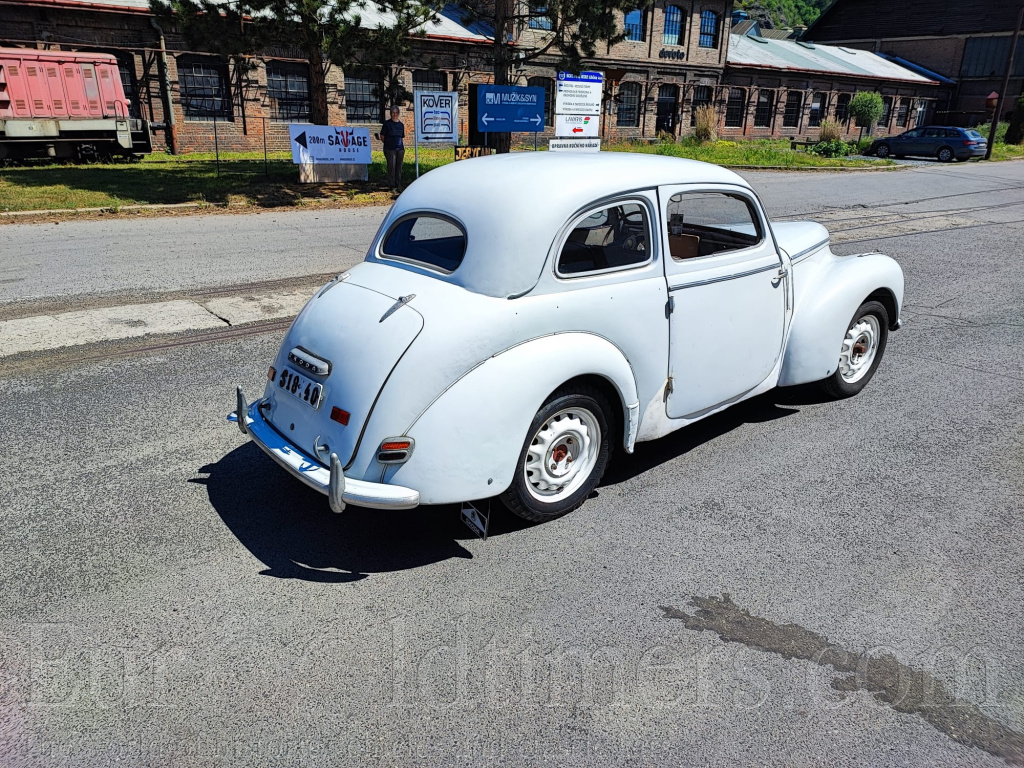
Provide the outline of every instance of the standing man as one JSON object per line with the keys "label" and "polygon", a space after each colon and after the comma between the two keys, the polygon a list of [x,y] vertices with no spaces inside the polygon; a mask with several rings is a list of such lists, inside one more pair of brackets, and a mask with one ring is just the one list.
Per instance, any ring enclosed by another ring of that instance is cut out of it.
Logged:
{"label": "standing man", "polygon": [[400,192],[404,157],[404,142],[405,128],[403,123],[399,120],[400,112],[398,106],[392,106],[390,110],[390,119],[385,121],[376,137],[383,142],[383,149],[387,165],[387,184],[389,188]]}

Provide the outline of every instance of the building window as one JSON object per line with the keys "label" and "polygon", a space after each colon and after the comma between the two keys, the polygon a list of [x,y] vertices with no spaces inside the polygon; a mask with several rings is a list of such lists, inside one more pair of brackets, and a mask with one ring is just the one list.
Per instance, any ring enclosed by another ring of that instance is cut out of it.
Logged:
{"label": "building window", "polygon": [[640,85],[631,81],[620,84],[618,96],[617,125],[621,127],[639,127],[639,121]]}
{"label": "building window", "polygon": [[528,25],[530,29],[547,30],[552,30],[551,18],[547,16],[548,10],[548,6],[529,3],[529,14]]}
{"label": "building window", "polygon": [[892,111],[893,101],[892,97],[883,97],[883,110],[882,115],[878,123],[878,127],[888,127],[890,120]]}
{"label": "building window", "polygon": [[691,126],[696,126],[696,112],[699,107],[711,104],[712,100],[712,90],[711,86],[694,86],[691,107]]}
{"label": "building window", "polygon": [[125,97],[128,102],[128,113],[130,117],[141,118],[141,101],[135,81],[135,67],[134,56],[130,54],[126,55],[118,53],[116,55],[118,69]]}
{"label": "building window", "polygon": [[383,106],[381,96],[382,91],[380,75],[377,71],[370,69],[360,69],[345,74],[344,82],[346,106],[346,117],[348,122],[381,122],[383,118]]}
{"label": "building window", "polygon": [[724,123],[725,127],[742,127],[744,122],[745,100],[745,93],[743,89],[739,88],[730,88],[726,105],[725,119]]}
{"label": "building window", "polygon": [[419,91],[438,92],[447,90],[448,82],[447,73],[442,71],[432,70],[415,70],[412,74],[413,91]]}
{"label": "building window", "polygon": [[822,118],[825,113],[827,95],[818,91],[812,94],[812,101],[810,106],[809,119],[809,127],[816,127],[820,126]]}
{"label": "building window", "polygon": [[907,125],[909,115],[910,99],[906,98],[902,98],[899,102],[896,114],[896,126],[905,128]]}
{"label": "building window", "polygon": [[668,46],[680,46],[684,45],[684,37],[683,12],[678,6],[670,5],[665,8],[665,13],[663,35],[663,45]]}
{"label": "building window", "polygon": [[624,25],[625,39],[629,41],[645,41],[644,18],[644,12],[638,8],[626,14],[624,18]]}
{"label": "building window", "polygon": [[769,90],[759,90],[758,95],[754,118],[754,127],[771,127],[774,102],[774,92]]}
{"label": "building window", "polygon": [[790,91],[787,95],[783,119],[783,127],[799,128],[801,115],[803,106],[803,96],[802,92],[796,91]]}
{"label": "building window", "polygon": [[701,13],[701,20],[699,40],[699,47],[704,48],[718,48],[718,42],[719,16],[712,11],[706,10]]}
{"label": "building window", "polygon": [[231,99],[227,64],[211,58],[187,57],[178,57],[177,64],[182,106],[186,119],[233,119],[233,107]]}
{"label": "building window", "polygon": [[849,103],[851,98],[850,94],[843,93],[837,96],[835,108],[835,119],[842,124],[846,124],[849,119]]}
{"label": "building window", "polygon": [[923,126],[926,122],[927,102],[923,100],[919,100],[917,105],[915,123],[916,126]]}
{"label": "building window", "polygon": [[270,102],[270,117],[273,122],[310,122],[311,108],[309,89],[309,72],[307,64],[275,61],[268,61],[266,65],[267,77],[267,95]]}
{"label": "building window", "polygon": [[549,126],[553,125],[555,97],[554,79],[542,77],[533,77],[528,79],[527,84],[530,87],[537,87],[544,88],[545,92],[545,125]]}

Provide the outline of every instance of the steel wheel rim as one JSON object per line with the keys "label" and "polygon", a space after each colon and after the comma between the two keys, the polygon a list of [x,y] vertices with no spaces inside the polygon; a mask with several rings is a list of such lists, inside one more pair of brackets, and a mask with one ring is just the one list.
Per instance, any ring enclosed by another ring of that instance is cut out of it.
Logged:
{"label": "steel wheel rim", "polygon": [[876,315],[867,315],[852,323],[843,341],[839,367],[841,377],[846,383],[851,384],[858,382],[870,371],[877,354],[880,337],[880,324]]}
{"label": "steel wheel rim", "polygon": [[568,408],[558,411],[546,420],[533,436],[527,450],[523,471],[526,487],[532,497],[543,503],[555,503],[572,495],[587,481],[596,466],[601,443],[601,429],[597,418],[587,408]]}

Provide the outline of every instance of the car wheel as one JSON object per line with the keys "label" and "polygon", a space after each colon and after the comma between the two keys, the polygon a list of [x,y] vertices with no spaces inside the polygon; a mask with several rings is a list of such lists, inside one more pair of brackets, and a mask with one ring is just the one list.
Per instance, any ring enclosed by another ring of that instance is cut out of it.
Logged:
{"label": "car wheel", "polygon": [[886,144],[880,144],[875,151],[876,156],[883,159],[888,157],[890,153],[890,147]]}
{"label": "car wheel", "polygon": [[943,147],[938,150],[937,155],[937,159],[942,162],[951,162],[955,157],[953,150],[949,147]]}
{"label": "car wheel", "polygon": [[531,521],[541,522],[562,516],[581,506],[599,482],[605,470],[611,450],[611,431],[609,427],[609,404],[602,393],[591,387],[576,386],[559,389],[543,405],[531,424],[510,487],[500,498],[513,514]]}
{"label": "car wheel", "polygon": [[821,382],[824,391],[833,398],[845,398],[858,394],[872,378],[883,356],[887,342],[889,322],[888,312],[880,302],[870,301],[860,306],[853,318],[844,337],[840,352],[838,368],[832,375]]}

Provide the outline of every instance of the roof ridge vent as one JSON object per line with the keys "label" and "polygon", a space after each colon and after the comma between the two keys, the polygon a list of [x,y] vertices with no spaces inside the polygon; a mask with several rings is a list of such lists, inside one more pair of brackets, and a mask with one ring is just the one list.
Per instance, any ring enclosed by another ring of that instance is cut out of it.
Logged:
{"label": "roof ridge vent", "polygon": [[811,50],[815,50],[817,47],[809,43],[797,40],[796,44],[807,49]]}

